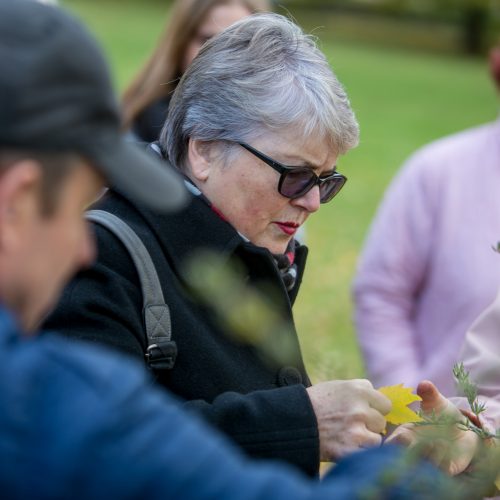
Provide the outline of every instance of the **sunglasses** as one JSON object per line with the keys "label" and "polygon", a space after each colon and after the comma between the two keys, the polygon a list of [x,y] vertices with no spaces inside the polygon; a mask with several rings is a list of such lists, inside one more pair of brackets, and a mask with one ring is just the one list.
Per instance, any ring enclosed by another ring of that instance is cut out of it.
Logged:
{"label": "sunglasses", "polygon": [[345,176],[337,172],[321,177],[317,176],[310,168],[302,167],[286,166],[278,162],[247,144],[242,142],[238,142],[239,145],[261,160],[275,170],[280,173],[278,188],[279,193],[283,196],[292,199],[298,198],[304,195],[318,184],[320,193],[320,203],[326,203],[332,200],[338,193],[344,185],[347,180]]}

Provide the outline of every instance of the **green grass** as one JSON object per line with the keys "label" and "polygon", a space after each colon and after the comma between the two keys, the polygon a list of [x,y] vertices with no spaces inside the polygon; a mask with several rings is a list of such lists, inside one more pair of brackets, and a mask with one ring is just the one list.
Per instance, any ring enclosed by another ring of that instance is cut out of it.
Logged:
{"label": "green grass", "polygon": [[[345,189],[334,202],[322,208],[307,224],[307,239],[310,250],[308,267],[301,292],[295,308],[296,319],[308,368],[314,381],[330,378],[346,378],[363,376],[364,372],[351,321],[352,311],[350,288],[358,255],[371,220],[385,188],[400,165],[411,152],[428,141],[495,118],[498,106],[494,89],[489,80],[486,61],[443,54],[438,55],[383,46],[333,37],[330,31],[318,29],[315,34],[322,38],[321,46],[347,90],[361,126],[361,146],[340,160],[339,169],[350,178]],[[154,45],[163,25],[167,12],[161,1],[148,3],[129,0],[67,0],[63,3],[83,18],[106,48],[119,88],[123,89]]]}
{"label": "green grass", "polygon": [[137,0],[58,0],[61,4],[76,14],[84,21],[104,47],[106,53],[111,64],[117,86],[121,91],[132,78],[153,49],[166,21],[168,14],[168,3],[163,1],[153,2],[145,2]]}

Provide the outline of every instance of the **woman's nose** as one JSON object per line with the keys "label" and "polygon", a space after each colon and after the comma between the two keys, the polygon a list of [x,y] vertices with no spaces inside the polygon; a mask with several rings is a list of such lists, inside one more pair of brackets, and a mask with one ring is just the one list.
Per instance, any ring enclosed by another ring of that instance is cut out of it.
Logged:
{"label": "woman's nose", "polygon": [[299,206],[304,209],[311,213],[315,212],[319,209],[320,205],[320,190],[318,185],[316,185],[306,193],[300,197],[292,200],[291,203],[296,206]]}

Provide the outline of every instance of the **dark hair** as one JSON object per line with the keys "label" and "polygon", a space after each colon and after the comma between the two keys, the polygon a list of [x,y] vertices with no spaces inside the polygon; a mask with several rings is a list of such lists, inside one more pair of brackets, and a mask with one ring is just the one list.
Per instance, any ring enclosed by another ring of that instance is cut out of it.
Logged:
{"label": "dark hair", "polygon": [[57,152],[4,150],[0,150],[0,178],[9,168],[14,168],[16,164],[23,160],[31,159],[40,164],[43,173],[40,186],[40,206],[42,214],[47,217],[52,215],[58,206],[59,200],[63,185],[69,174],[75,168],[78,163],[79,156],[73,153],[61,152]]}

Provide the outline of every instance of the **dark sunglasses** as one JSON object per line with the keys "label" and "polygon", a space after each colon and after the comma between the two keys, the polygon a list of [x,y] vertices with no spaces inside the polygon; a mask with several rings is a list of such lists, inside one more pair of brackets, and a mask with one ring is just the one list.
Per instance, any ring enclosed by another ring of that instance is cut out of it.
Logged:
{"label": "dark sunglasses", "polygon": [[278,188],[279,193],[287,198],[294,199],[303,196],[315,186],[318,185],[320,193],[320,203],[328,203],[333,197],[337,195],[348,179],[337,171],[327,176],[321,177],[317,176],[310,168],[302,167],[286,166],[278,162],[247,144],[239,141],[238,144],[278,172],[280,173]]}

